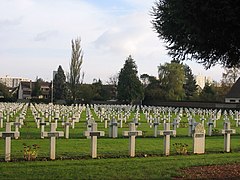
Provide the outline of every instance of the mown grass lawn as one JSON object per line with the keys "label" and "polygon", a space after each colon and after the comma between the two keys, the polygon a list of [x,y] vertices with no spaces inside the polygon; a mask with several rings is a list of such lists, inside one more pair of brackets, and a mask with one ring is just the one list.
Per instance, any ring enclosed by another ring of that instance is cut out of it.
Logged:
{"label": "mown grass lawn", "polygon": [[[223,126],[223,120],[222,119],[217,122],[216,134],[210,137],[206,135],[206,153],[203,155],[194,155],[192,152],[192,137],[188,137],[188,127],[183,126],[177,129],[177,137],[171,137],[171,155],[167,157],[163,155],[163,137],[153,138],[153,128],[149,128],[149,124],[144,119],[142,114],[138,130],[143,131],[143,136],[136,139],[136,158],[129,158],[128,153],[128,138],[122,137],[122,131],[128,130],[128,124],[131,120],[123,124],[123,128],[119,128],[118,132],[119,136],[117,139],[108,138],[108,129],[104,129],[104,122],[100,122],[95,115],[95,119],[98,124],[98,129],[104,131],[106,135],[98,139],[98,159],[91,159],[90,154],[90,139],[86,139],[83,135],[84,130],[86,132],[85,113],[83,112],[79,123],[76,123],[75,129],[70,129],[70,139],[58,138],[56,146],[56,161],[49,161],[49,139],[40,139],[40,129],[37,129],[30,111],[28,110],[24,126],[20,129],[21,137],[17,140],[12,139],[12,150],[11,152],[12,162],[4,162],[4,139],[0,139],[0,179],[169,179],[172,177],[180,175],[178,170],[185,167],[217,164],[240,163],[240,129],[235,127],[235,123],[232,119],[232,128],[237,129],[237,134],[231,136],[231,153],[223,153],[223,136],[219,133]],[[39,145],[38,156],[35,161],[25,161],[23,155],[24,143],[31,145],[35,144]],[[177,155],[173,145],[175,143],[180,143],[187,144],[188,155]],[[59,122],[57,131],[64,131]],[[181,122],[187,122],[185,117]],[[49,132],[49,126],[44,129]],[[164,128],[161,124],[159,130]],[[4,127],[0,131],[4,131]]]}
{"label": "mown grass lawn", "polygon": [[181,168],[192,166],[211,165],[215,164],[240,163],[240,153],[218,153],[216,154],[192,155],[179,156],[159,157],[124,158],[93,159],[69,160],[43,161],[27,162],[16,162],[0,163],[0,178],[3,179],[169,179],[180,175],[178,171]]}

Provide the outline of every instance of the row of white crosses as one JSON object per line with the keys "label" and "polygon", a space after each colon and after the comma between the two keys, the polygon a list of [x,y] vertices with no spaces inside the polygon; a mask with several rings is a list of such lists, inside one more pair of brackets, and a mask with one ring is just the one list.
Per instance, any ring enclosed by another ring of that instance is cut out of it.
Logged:
{"label": "row of white crosses", "polygon": [[[135,125],[136,125],[136,124],[135,123]],[[166,128],[165,127],[165,129],[166,129]],[[50,134],[51,134],[51,133],[50,132]],[[164,134],[164,133],[163,132],[163,134]],[[174,134],[174,133],[173,132],[173,134]],[[166,137],[166,139],[167,139],[167,138]],[[164,145],[164,147],[165,147],[165,146]]]}
{"label": "row of white crosses", "polygon": [[[36,121],[37,127],[40,128],[41,126],[41,133],[44,132],[44,127],[48,125],[49,125],[53,119],[57,126],[59,120],[63,121],[61,123],[65,130],[65,138],[69,138],[69,129],[70,125],[74,130],[75,124],[77,122],[79,122],[80,116],[83,109],[83,107],[81,106],[71,106],[67,108],[66,106],[53,106],[35,105],[35,106],[31,104],[30,107],[32,111],[34,117]],[[48,119],[48,122],[45,121],[45,119]],[[42,135],[41,138],[44,138]]]}
{"label": "row of white crosses", "polygon": [[[15,105],[16,108],[14,113],[15,115],[18,111],[20,114],[20,118],[18,117],[16,117],[16,121],[14,122],[9,122],[9,116],[7,119],[5,132],[0,132],[0,137],[4,138],[5,140],[5,161],[10,161],[11,159],[11,138],[19,139],[17,138],[20,136],[20,132],[18,130],[18,126],[19,128],[22,124],[23,126],[23,120],[25,117],[27,109],[28,104],[17,104],[20,106],[16,107]],[[11,126],[14,125],[15,127],[15,131],[11,131]],[[3,127],[3,124],[0,126]],[[7,114],[9,114],[8,112]]]}

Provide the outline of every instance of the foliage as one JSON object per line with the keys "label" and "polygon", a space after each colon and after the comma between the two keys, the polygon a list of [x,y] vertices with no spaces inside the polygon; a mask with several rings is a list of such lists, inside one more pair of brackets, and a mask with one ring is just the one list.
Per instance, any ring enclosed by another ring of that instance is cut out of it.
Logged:
{"label": "foliage", "polygon": [[151,14],[153,19],[152,23],[155,30],[158,34],[159,38],[164,39],[168,46],[169,54],[175,58],[183,60],[188,59],[195,60],[198,62],[203,64],[207,68],[219,63],[226,67],[232,67],[239,64],[240,48],[240,18],[239,14],[240,10],[240,5],[238,1],[226,0],[211,1],[207,0],[158,0],[152,8]]}
{"label": "foliage", "polygon": [[32,92],[31,96],[34,97],[38,98],[42,93],[41,90],[41,82],[43,82],[43,79],[36,77],[36,81],[33,86],[32,91]]}
{"label": "foliage", "polygon": [[229,68],[224,68],[225,72],[222,75],[222,82],[228,85],[228,86],[232,86],[237,80],[240,74],[240,72],[239,67],[233,66],[235,67]]}
{"label": "foliage", "polygon": [[189,66],[185,64],[184,67],[185,77],[185,81],[183,87],[185,92],[185,96],[186,100],[191,100],[196,96],[197,92],[197,88],[196,81],[193,74],[192,75],[192,71]]}
{"label": "foliage", "polygon": [[93,81],[92,86],[94,91],[94,95],[93,99],[96,100],[103,100],[102,96],[102,92],[103,88],[102,90],[103,85],[101,80],[99,78],[98,80],[94,79],[94,83]]}
{"label": "foliage", "polygon": [[217,99],[217,94],[215,86],[212,84],[206,83],[201,93],[200,94],[200,100],[203,101],[209,101],[207,102],[212,101],[216,101]]}
{"label": "foliage", "polygon": [[36,159],[38,155],[38,149],[40,148],[37,144],[29,145],[25,144],[27,143],[23,143],[24,149],[23,151],[24,155],[24,159],[28,161],[31,161]]}
{"label": "foliage", "polygon": [[61,65],[59,65],[57,72],[53,80],[53,84],[54,94],[54,100],[62,100],[66,99],[67,90],[66,81],[66,77]]}
{"label": "foliage", "polygon": [[184,82],[185,78],[184,68],[183,65],[176,62],[172,62],[170,63],[166,63],[163,65],[158,66],[158,74],[161,88],[162,88],[165,94],[166,100],[181,100],[184,98],[185,94],[183,87]]}
{"label": "foliage", "polygon": [[130,55],[126,60],[124,66],[120,71],[119,75],[119,79],[117,89],[118,95],[118,99],[123,102],[132,104],[135,101],[139,101],[143,99],[143,88],[141,82],[138,77],[137,75],[138,71],[137,72],[137,67],[134,61]]}
{"label": "foliage", "polygon": [[69,83],[71,93],[72,97],[72,100],[75,101],[76,99],[77,89],[77,85],[80,84],[80,78],[81,74],[80,73],[83,60],[83,52],[80,43],[81,43],[81,39],[77,38],[78,39],[72,40],[72,53],[70,65]]}
{"label": "foliage", "polygon": [[140,77],[141,80],[144,88],[144,102],[150,102],[158,100],[162,100],[164,97],[162,89],[160,87],[160,83],[156,78],[156,77],[148,75],[149,74],[142,74]]}
{"label": "foliage", "polygon": [[81,84],[79,89],[80,89],[78,92],[77,96],[81,97],[81,101],[83,101],[85,103],[89,103],[93,100],[94,96],[95,93],[93,88],[91,84]]}
{"label": "foliage", "polygon": [[11,96],[8,89],[5,85],[0,82],[0,98],[2,96],[4,98],[10,98]]}
{"label": "foliage", "polygon": [[117,97],[117,87],[119,75],[117,74],[113,75],[112,75],[107,82],[107,83],[111,88],[111,98],[109,99],[116,99]]}
{"label": "foliage", "polygon": [[175,149],[176,153],[182,155],[186,155],[188,151],[187,148],[188,148],[188,144],[182,143],[174,143],[173,146]]}

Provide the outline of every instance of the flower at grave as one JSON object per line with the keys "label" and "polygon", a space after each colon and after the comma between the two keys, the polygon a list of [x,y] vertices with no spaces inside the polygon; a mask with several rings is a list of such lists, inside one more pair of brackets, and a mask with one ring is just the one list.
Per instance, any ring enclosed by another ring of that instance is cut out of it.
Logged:
{"label": "flower at grave", "polygon": [[37,158],[38,154],[38,150],[40,147],[39,145],[35,144],[31,145],[33,146],[28,145],[25,143],[23,143],[24,149],[23,151],[24,155],[24,159],[28,161],[35,160]]}

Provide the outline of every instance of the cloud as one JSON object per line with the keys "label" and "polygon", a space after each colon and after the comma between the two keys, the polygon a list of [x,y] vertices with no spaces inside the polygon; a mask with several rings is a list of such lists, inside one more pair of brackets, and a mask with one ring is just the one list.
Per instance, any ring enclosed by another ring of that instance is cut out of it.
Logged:
{"label": "cloud", "polygon": [[7,29],[12,27],[17,26],[21,24],[22,17],[18,17],[20,18],[8,19],[0,19],[0,30],[3,29]]}
{"label": "cloud", "polygon": [[54,70],[61,64],[64,69],[68,69],[71,56],[71,40],[79,36],[83,39],[81,43],[84,53],[83,69],[85,73],[85,82],[90,82],[94,78],[100,78],[104,80],[119,71],[123,66],[125,60],[130,53],[136,62],[140,73],[156,74],[158,65],[172,59],[166,55],[166,51],[162,42],[158,39],[157,35],[153,30],[150,22],[151,18],[149,12],[153,4],[154,0],[79,0],[57,0],[53,1],[45,0],[1,0],[0,13],[0,67],[8,67],[2,69],[0,76],[8,74],[13,76],[17,73],[30,78],[35,79],[36,75],[45,79]]}
{"label": "cloud", "polygon": [[58,35],[58,31],[54,30],[52,31],[47,31],[39,33],[38,33],[34,39],[36,41],[45,41],[50,38],[55,37]]}

